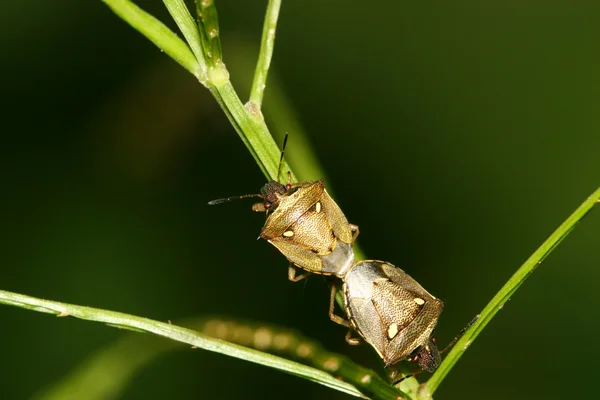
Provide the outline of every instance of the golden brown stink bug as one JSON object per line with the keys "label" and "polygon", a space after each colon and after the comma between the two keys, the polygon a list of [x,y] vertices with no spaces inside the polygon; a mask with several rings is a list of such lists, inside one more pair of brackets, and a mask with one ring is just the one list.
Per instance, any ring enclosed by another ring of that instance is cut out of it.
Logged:
{"label": "golden brown stink bug", "polygon": [[[271,211],[261,232],[260,237],[272,244],[290,261],[289,279],[295,281],[305,278],[306,273],[296,277],[295,266],[299,267],[309,272],[330,275],[343,276],[349,267],[354,263],[353,244],[359,231],[358,227],[349,223],[339,207],[329,195],[324,187],[323,180],[313,182],[301,182],[287,186],[287,191],[282,195],[277,197],[276,202],[266,203],[270,205]],[[270,197],[268,192],[264,191],[265,199]],[[268,189],[270,182],[262,189]]]}
{"label": "golden brown stink bug", "polygon": [[[358,262],[352,266],[343,278],[344,303],[349,322],[334,314],[334,304],[335,288],[331,293],[330,316],[333,321],[355,330],[375,349],[387,366],[403,360],[415,361],[424,370],[434,372],[440,364],[441,357],[432,335],[443,307],[443,302],[430,294],[418,283],[402,270],[388,263],[380,261],[369,260]],[[351,344],[358,344],[358,339],[351,337],[351,329],[345,339]]]}
{"label": "golden brown stink bug", "polygon": [[[289,172],[287,185],[279,182],[279,173],[284,154],[282,150],[279,166],[277,181],[269,181],[261,189],[260,194],[238,196],[210,201],[210,205],[219,204],[237,199],[249,197],[261,197],[264,201],[253,205],[252,210],[267,213],[267,219],[259,236],[275,246],[291,262],[288,274],[290,280],[299,281],[309,274],[296,275],[296,266],[312,273],[343,276],[354,262],[353,244],[359,232],[358,226],[349,223],[342,211],[326,191],[322,180],[291,183]],[[285,148],[287,135],[283,146]]]}

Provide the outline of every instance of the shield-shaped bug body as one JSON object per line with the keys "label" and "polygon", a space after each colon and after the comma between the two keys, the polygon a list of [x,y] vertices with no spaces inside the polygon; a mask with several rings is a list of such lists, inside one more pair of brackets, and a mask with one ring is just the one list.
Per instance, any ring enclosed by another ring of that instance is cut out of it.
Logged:
{"label": "shield-shaped bug body", "polygon": [[[309,272],[330,275],[343,276],[354,263],[353,244],[359,231],[357,226],[349,224],[344,214],[327,192],[321,180],[313,182],[302,182],[290,185],[285,193],[272,195],[267,190],[274,186],[267,184],[261,191],[265,199],[276,197],[276,202],[265,203],[269,215],[261,232],[260,237],[272,244],[295,266],[299,267]],[[290,272],[290,279],[299,281],[303,276],[295,277],[295,272]],[[260,205],[255,205],[254,210],[261,210]]]}
{"label": "shield-shaped bug body", "polygon": [[406,360],[417,362],[422,369],[432,372],[440,365],[440,355],[432,336],[444,303],[430,294],[418,283],[402,270],[386,262],[369,260],[357,262],[347,273],[343,279],[343,287],[346,312],[353,328],[375,349],[387,366],[394,364],[399,361]]}

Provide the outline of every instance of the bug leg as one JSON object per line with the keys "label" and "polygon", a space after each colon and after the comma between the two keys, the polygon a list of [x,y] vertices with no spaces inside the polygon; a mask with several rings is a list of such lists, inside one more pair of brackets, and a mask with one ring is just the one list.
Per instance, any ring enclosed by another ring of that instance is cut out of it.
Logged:
{"label": "bug leg", "polygon": [[293,282],[297,282],[307,277],[310,274],[307,272],[297,276],[296,275],[297,270],[294,264],[290,263],[288,270],[288,279]]}
{"label": "bug leg", "polygon": [[352,328],[350,328],[347,333],[345,337],[346,342],[350,345],[359,345],[360,343],[360,338],[356,337],[353,337],[354,329]]}
{"label": "bug leg", "polygon": [[351,323],[343,318],[335,314],[334,310],[335,308],[335,297],[337,292],[337,288],[334,283],[332,286],[330,298],[330,304],[329,315],[331,320],[336,323],[349,328],[349,329],[345,337],[346,342],[350,345],[356,345],[360,344],[360,339],[352,336],[355,330]]}
{"label": "bug leg", "polygon": [[350,328],[352,328],[352,326],[349,321],[335,314],[334,307],[335,309],[335,296],[337,292],[337,288],[334,283],[332,286],[330,300],[329,316],[332,321],[340,325]]}
{"label": "bug leg", "polygon": [[357,238],[359,234],[359,228],[358,226],[353,224],[349,224],[350,229],[353,233],[352,242],[353,244]]}

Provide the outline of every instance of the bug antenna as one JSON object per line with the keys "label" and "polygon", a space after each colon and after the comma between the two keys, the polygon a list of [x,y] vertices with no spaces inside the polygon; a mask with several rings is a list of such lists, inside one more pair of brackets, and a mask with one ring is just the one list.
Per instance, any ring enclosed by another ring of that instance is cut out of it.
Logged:
{"label": "bug antenna", "polygon": [[440,354],[443,353],[451,348],[465,333],[479,318],[481,316],[478,314],[463,328],[449,344],[444,347],[444,349],[440,351]]}
{"label": "bug antenna", "polygon": [[234,196],[231,197],[219,199],[212,200],[208,202],[208,205],[216,205],[221,204],[232,201],[246,198],[250,198],[257,197],[262,198],[264,197],[260,194],[250,194],[246,195]]}
{"label": "bug antenna", "polygon": [[286,131],[283,142],[282,149],[279,162],[278,168],[276,181],[279,182],[279,180],[281,169],[282,164],[284,156],[285,149],[287,142],[289,134]]}

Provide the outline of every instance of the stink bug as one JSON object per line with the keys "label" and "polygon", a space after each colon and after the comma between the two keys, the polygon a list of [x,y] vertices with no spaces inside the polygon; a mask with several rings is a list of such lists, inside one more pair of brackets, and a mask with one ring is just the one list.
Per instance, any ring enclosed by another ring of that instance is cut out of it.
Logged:
{"label": "stink bug", "polygon": [[[349,322],[334,314],[335,286],[332,291],[330,309],[330,316],[333,321],[357,331],[376,351],[387,366],[403,360],[414,361],[424,370],[431,372],[435,371],[441,362],[440,353],[432,336],[444,303],[430,294],[418,283],[402,270],[386,262],[370,260],[358,262],[352,266],[343,278],[344,303]],[[351,330],[345,338],[351,344],[357,344],[358,340],[351,337]]]}
{"label": "stink bug", "polygon": [[[295,276],[295,265],[309,272],[329,275],[333,274],[342,277],[355,261],[352,246],[359,232],[358,227],[349,223],[339,207],[329,195],[323,185],[323,180],[313,182],[300,182],[293,185],[289,185],[287,191],[282,195],[277,197],[277,201],[270,203],[272,209],[261,232],[260,237],[272,244],[291,262],[289,276],[290,280],[298,281],[307,275]],[[268,189],[270,182],[262,189]],[[264,190],[266,200],[269,196]]]}
{"label": "stink bug", "polygon": [[[287,185],[278,181],[284,152],[282,151],[278,170],[277,181],[269,181],[261,189],[260,194],[238,196],[210,201],[210,205],[219,204],[240,198],[259,197],[265,201],[253,204],[252,210],[267,213],[267,219],[259,236],[276,247],[291,262],[288,274],[289,280],[298,281],[309,275],[307,273],[296,276],[296,266],[308,272],[342,277],[354,262],[353,244],[359,232],[358,226],[349,223],[342,211],[326,191],[322,180],[291,183],[289,172]],[[287,134],[283,144],[284,149],[287,139]]]}

